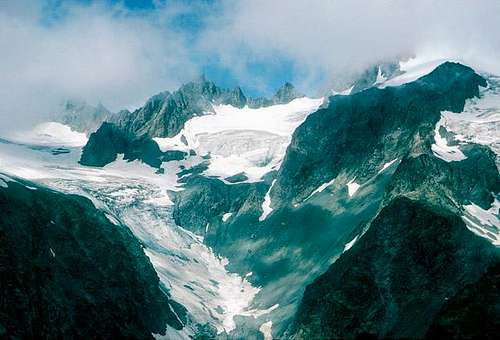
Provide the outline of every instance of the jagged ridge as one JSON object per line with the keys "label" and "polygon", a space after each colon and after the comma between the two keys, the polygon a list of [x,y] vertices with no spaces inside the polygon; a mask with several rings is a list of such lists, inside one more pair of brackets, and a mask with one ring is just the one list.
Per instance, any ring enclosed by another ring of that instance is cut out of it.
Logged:
{"label": "jagged ridge", "polygon": [[[296,98],[303,96],[289,83],[284,84],[271,99],[261,98],[247,98],[239,87],[230,90],[219,88],[212,82],[203,78],[198,81],[185,84],[178,90],[172,93],[168,92],[163,92],[150,98],[143,107],[133,112],[122,111],[112,117],[109,122],[104,123],[95,133],[91,134],[88,142],[83,151],[80,163],[84,165],[103,166],[115,160],[117,153],[126,153],[125,158],[131,160],[138,159],[154,167],[159,167],[162,153],[153,146],[152,137],[173,137],[179,133],[186,121],[197,115],[202,115],[212,110],[212,105],[225,104],[240,108],[246,106],[257,107],[287,103]],[[111,136],[112,142],[107,141]],[[133,151],[126,152],[132,147]]]}

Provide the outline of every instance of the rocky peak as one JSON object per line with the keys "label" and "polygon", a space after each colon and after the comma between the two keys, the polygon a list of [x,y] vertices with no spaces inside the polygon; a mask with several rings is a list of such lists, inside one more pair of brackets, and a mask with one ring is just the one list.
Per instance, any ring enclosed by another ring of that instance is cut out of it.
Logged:
{"label": "rocky peak", "polygon": [[246,105],[247,99],[240,87],[236,87],[232,89],[227,89],[217,86],[214,82],[207,80],[205,76],[200,76],[199,78],[192,81],[181,86],[173,95],[176,101],[180,101],[185,102],[186,105],[202,111],[210,109],[211,104],[225,104],[232,105],[236,107],[242,107]]}
{"label": "rocky peak", "polygon": [[161,108],[165,101],[172,95],[171,93],[167,91],[163,91],[153,96],[148,99],[143,107],[143,110],[150,111],[150,112],[157,111]]}
{"label": "rocky peak", "polygon": [[273,102],[276,104],[285,104],[297,98],[304,97],[304,95],[296,90],[294,86],[290,83],[289,82],[285,82],[285,84],[280,87],[276,92],[272,98]]}
{"label": "rocky peak", "polygon": [[64,124],[68,125],[74,130],[81,132],[90,133],[98,129],[101,123],[111,117],[112,113],[101,103],[96,106],[92,106],[84,101],[76,100],[67,100],[62,105],[61,111],[56,116],[56,120]]}
{"label": "rocky peak", "polygon": [[[431,134],[423,132],[431,131],[439,119],[442,111],[462,112],[466,99],[479,96],[479,87],[487,83],[470,68],[461,64],[445,63],[429,74],[415,81],[396,88],[389,87],[382,89],[374,87],[350,96],[333,96],[328,106],[308,116],[305,122],[295,130],[294,136],[280,170],[280,176],[272,190],[273,202],[277,202],[277,198],[299,197],[298,201],[306,197],[311,191],[300,193],[305,187],[313,188],[338,175],[340,169],[351,169],[369,174],[370,161],[374,154],[391,151],[396,154],[402,154],[405,147],[413,141],[416,135],[420,135],[426,145],[430,145]],[[325,132],[325,126],[333,127]],[[314,174],[322,174],[317,179]]]}

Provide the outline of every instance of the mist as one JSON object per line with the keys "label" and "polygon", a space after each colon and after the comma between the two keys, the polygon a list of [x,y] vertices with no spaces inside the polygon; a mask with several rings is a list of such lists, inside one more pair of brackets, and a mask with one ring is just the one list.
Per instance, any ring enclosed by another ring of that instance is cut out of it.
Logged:
{"label": "mist", "polygon": [[[216,52],[224,63],[233,66],[242,78],[250,78],[247,66],[252,60],[280,58],[284,56],[294,62],[294,82],[305,88],[316,88],[318,79],[335,77],[358,72],[375,63],[385,61],[396,61],[403,57],[418,56],[433,58],[451,58],[461,60],[492,72],[500,72],[500,1],[494,0],[468,1],[463,0],[419,1],[378,0],[372,1],[355,0],[343,1],[257,0],[246,2],[225,1],[226,9],[220,17],[212,18],[204,42],[207,50],[216,45]],[[257,83],[265,80],[265,75],[256,74],[251,78]],[[247,53],[237,53],[242,50]]]}
{"label": "mist", "polygon": [[[500,0],[471,1],[459,0],[430,1],[364,0],[312,0],[236,1],[222,0],[193,5],[184,1],[156,1],[153,9],[132,11],[121,3],[114,3],[64,1],[57,9],[47,12],[47,1],[19,1],[12,4],[0,3],[0,72],[2,83],[0,90],[0,130],[25,125],[45,119],[66,98],[84,99],[93,105],[100,102],[112,110],[139,107],[146,98],[160,91],[173,89],[196,76],[209,63],[228,72],[242,87],[268,91],[271,72],[253,67],[257,62],[271,68],[285,60],[290,69],[286,76],[304,92],[313,95],[333,79],[358,73],[377,62],[398,60],[410,56],[457,59],[489,72],[500,74]],[[178,13],[194,15],[196,28],[179,26]]]}
{"label": "mist", "polygon": [[24,125],[47,117],[67,98],[83,99],[92,104],[102,103],[112,110],[135,107],[142,104],[145,99],[158,91],[175,88],[180,83],[192,78],[197,72],[196,66],[191,62],[182,34],[168,28],[168,12],[134,13],[118,5],[112,7],[96,4],[84,6],[72,2],[60,9],[63,13],[63,18],[55,18],[53,22],[42,22],[43,8],[40,3],[27,1],[10,6],[3,2],[0,6],[0,71],[2,82],[0,89],[0,123],[4,127]]}

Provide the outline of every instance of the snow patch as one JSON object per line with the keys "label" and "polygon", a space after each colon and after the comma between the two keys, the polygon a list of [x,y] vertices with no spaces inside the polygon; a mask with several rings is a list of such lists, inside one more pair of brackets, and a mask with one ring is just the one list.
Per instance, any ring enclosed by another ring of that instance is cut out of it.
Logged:
{"label": "snow patch", "polygon": [[277,135],[288,136],[304,121],[308,114],[317,109],[323,102],[323,98],[315,99],[305,97],[295,99],[287,104],[276,105],[252,109],[247,106],[243,108],[237,108],[230,105],[218,105],[214,106],[215,114],[195,117],[187,122],[187,130],[193,131],[195,135],[201,132],[210,133],[232,130],[249,130],[266,131]]}
{"label": "snow patch", "polygon": [[173,201],[170,198],[167,193],[165,193],[158,197],[153,197],[146,200],[145,203],[148,203],[156,205],[160,207],[164,207],[171,206],[173,205]]}
{"label": "snow patch", "polygon": [[384,83],[387,79],[382,73],[381,67],[380,66],[378,67],[377,76],[374,85],[376,85]]}
{"label": "snow patch", "polygon": [[263,203],[262,204],[262,211],[263,211],[260,217],[259,216],[259,221],[264,221],[267,217],[272,211],[273,210],[271,207],[271,198],[270,193],[276,181],[276,180],[277,179],[273,180],[271,185],[268,191],[266,192]]}
{"label": "snow patch", "polygon": [[[263,175],[278,168],[282,159],[282,156],[275,157],[275,155],[271,156],[272,161],[265,165],[260,165],[263,163],[259,161],[254,162],[252,159],[248,158],[249,155],[231,155],[226,157],[212,154],[208,169],[203,173],[207,176],[213,176],[225,178],[241,173],[244,173],[248,180],[244,182],[253,182],[260,181]],[[266,155],[263,155],[262,160],[265,160]]]}
{"label": "snow patch", "polygon": [[186,143],[183,142],[183,141],[185,137],[183,133],[183,131],[180,132],[180,133],[173,137],[158,138],[158,137],[152,139],[158,144],[158,145],[161,151],[163,152],[171,150],[184,151],[186,152],[190,150],[189,149]]}
{"label": "snow patch", "polygon": [[328,187],[334,183],[335,179],[335,178],[328,182],[324,183],[317,188],[305,199],[304,198],[304,202],[308,200],[311,197],[318,193],[320,193]]}
{"label": "snow patch", "polygon": [[463,206],[464,210],[464,214],[462,218],[468,229],[478,235],[487,239],[496,246],[500,246],[500,217],[499,213],[500,209],[500,202],[496,198],[489,210],[485,210],[473,203]]}
{"label": "snow patch", "polygon": [[348,191],[349,198],[350,197],[352,197],[357,191],[360,187],[360,186],[362,186],[355,182],[356,177],[355,176],[352,180],[347,183]]}
{"label": "snow patch", "polygon": [[259,331],[263,334],[264,338],[264,340],[271,340],[273,339],[272,334],[272,321],[268,321],[264,323],[259,327]]}
{"label": "snow patch", "polygon": [[377,174],[379,174],[386,170],[388,168],[394,163],[398,160],[397,158],[393,160],[384,164],[382,168],[379,170]]}
{"label": "snow patch", "polygon": [[333,96],[338,95],[346,96],[351,94],[352,90],[354,89],[354,85],[342,91],[338,92],[332,89],[331,92]]}
{"label": "snow patch", "polygon": [[430,73],[437,67],[443,63],[450,60],[448,59],[425,60],[424,58],[413,58],[406,61],[400,63],[400,69],[403,73],[400,75],[390,79],[384,82],[380,83],[379,87],[384,88],[388,86],[398,86],[417,80],[417,79]]}
{"label": "snow patch", "polygon": [[117,218],[112,215],[108,213],[105,213],[106,218],[113,224],[117,226],[120,226],[120,223]]}
{"label": "snow patch", "polygon": [[[495,152],[497,156],[500,156],[500,77],[489,76],[485,76],[488,83],[488,88],[482,88],[480,92],[480,98],[476,98],[468,99],[462,113],[455,113],[447,111],[441,113],[444,120],[444,125],[447,130],[455,134],[455,139],[461,143],[475,143],[485,145],[489,147]],[[497,157],[497,164],[500,168],[500,157]]]}
{"label": "snow patch", "polygon": [[226,222],[232,215],[232,213],[225,213],[224,215],[223,213],[222,220],[224,222]]}
{"label": "snow patch", "polygon": [[253,316],[254,318],[258,318],[264,315],[266,315],[270,313],[279,307],[279,304],[275,304],[270,307],[264,310],[260,310],[252,309],[246,312],[244,312],[240,315]]}
{"label": "snow patch", "polygon": [[359,235],[358,235],[354,237],[351,241],[346,244],[345,244],[343,252],[346,252],[347,251],[355,244],[359,237]]}
{"label": "snow patch", "polygon": [[[0,173],[0,187],[8,188],[8,184],[9,182],[13,182],[18,183],[18,181],[4,174]],[[0,168],[1,170],[1,166]]]}
{"label": "snow patch", "polygon": [[447,139],[442,137],[440,133],[440,128],[445,126],[446,117],[441,116],[440,120],[436,124],[434,132],[434,137],[435,143],[430,146],[435,156],[447,162],[456,161],[461,161],[467,158],[462,152],[458,145],[452,146],[448,146]]}

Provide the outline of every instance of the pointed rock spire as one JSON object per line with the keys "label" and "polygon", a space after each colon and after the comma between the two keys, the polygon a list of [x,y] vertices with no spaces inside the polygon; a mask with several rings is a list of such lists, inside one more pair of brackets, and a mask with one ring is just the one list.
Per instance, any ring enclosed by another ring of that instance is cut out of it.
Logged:
{"label": "pointed rock spire", "polygon": [[273,97],[273,102],[276,104],[285,104],[297,98],[304,97],[304,95],[296,90],[294,86],[289,82],[285,82],[276,92]]}

